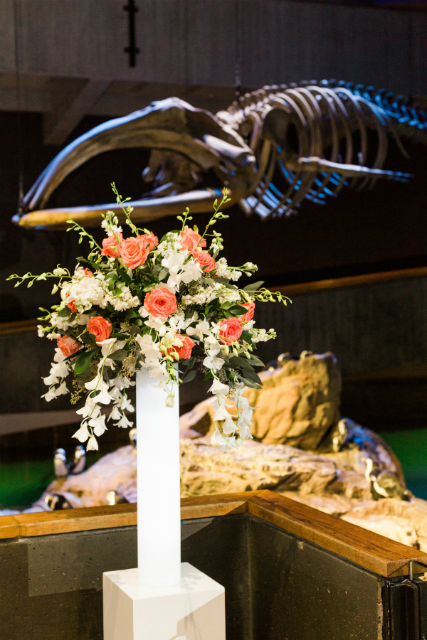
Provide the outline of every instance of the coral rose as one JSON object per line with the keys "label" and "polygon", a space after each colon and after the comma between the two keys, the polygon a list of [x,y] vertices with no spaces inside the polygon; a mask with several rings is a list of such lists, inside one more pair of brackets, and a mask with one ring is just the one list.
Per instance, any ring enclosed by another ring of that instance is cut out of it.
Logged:
{"label": "coral rose", "polygon": [[230,318],[222,320],[218,323],[220,330],[219,335],[220,339],[224,344],[229,345],[239,339],[242,333],[243,329],[241,320],[237,318]]}
{"label": "coral rose", "polygon": [[90,319],[87,328],[88,332],[94,335],[96,340],[96,343],[100,343],[109,338],[112,331],[112,324],[107,320],[100,316],[95,316]]}
{"label": "coral rose", "polygon": [[128,268],[133,269],[137,267],[142,265],[146,261],[149,251],[149,250],[143,246],[141,242],[136,238],[131,237],[124,240],[121,244],[121,258],[123,262]]}
{"label": "coral rose", "polygon": [[[102,255],[103,255],[115,258],[121,255],[120,246],[123,240],[122,234],[118,233],[103,239],[102,244]],[[90,274],[86,274],[86,269],[84,274],[88,275]]]}
{"label": "coral rose", "polygon": [[146,295],[144,302],[144,308],[152,315],[156,317],[168,317],[176,311],[177,307],[176,298],[174,294],[164,287],[160,287],[162,288],[154,289]]}
{"label": "coral rose", "polygon": [[80,348],[80,343],[74,340],[72,337],[66,335],[58,338],[57,343],[58,348],[59,348],[64,356],[68,357],[72,355],[77,352]]}
{"label": "coral rose", "polygon": [[[74,300],[71,300],[67,305],[67,307],[71,309],[72,313],[76,313],[78,312],[77,308],[74,303]],[[66,297],[68,298],[70,295],[71,294],[67,294]]]}
{"label": "coral rose", "polygon": [[158,244],[158,238],[152,233],[149,234],[139,235],[135,238],[142,246],[145,251],[146,248],[149,252],[153,250]]}
{"label": "coral rose", "polygon": [[183,343],[182,347],[174,346],[167,350],[168,355],[172,355],[172,357],[175,352],[177,354],[180,360],[190,359],[191,355],[192,349],[195,345],[194,341],[190,339],[187,335],[175,334],[175,338],[179,339]]}
{"label": "coral rose", "polygon": [[90,269],[89,268],[85,268],[84,271],[84,275],[89,277],[93,277],[93,275]]}
{"label": "coral rose", "polygon": [[202,268],[203,272],[208,272],[214,270],[216,267],[216,261],[209,253],[200,251],[192,251],[192,255],[196,263],[200,264],[201,268]]}
{"label": "coral rose", "polygon": [[180,232],[180,241],[181,247],[190,251],[194,251],[197,246],[202,247],[206,247],[206,239],[201,240],[201,236],[189,227],[185,227],[185,229]]}
{"label": "coral rose", "polygon": [[241,315],[240,318],[239,318],[241,322],[247,322],[253,319],[255,307],[255,303],[253,301],[249,303],[242,304],[239,306],[242,306],[248,310],[246,314]]}

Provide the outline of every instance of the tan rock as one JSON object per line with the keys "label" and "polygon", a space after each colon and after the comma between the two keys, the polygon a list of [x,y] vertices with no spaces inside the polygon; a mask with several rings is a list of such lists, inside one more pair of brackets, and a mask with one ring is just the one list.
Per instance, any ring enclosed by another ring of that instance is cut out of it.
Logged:
{"label": "tan rock", "polygon": [[[321,355],[309,355],[296,360],[285,360],[277,369],[260,373],[264,384],[261,390],[249,389],[244,393],[249,399],[250,405],[258,408],[254,411],[252,433],[255,439],[267,444],[286,444],[308,450],[314,450],[328,431],[338,423],[341,382],[340,374],[335,356],[329,352]],[[181,429],[186,430],[191,429],[199,432],[203,435],[213,432],[215,426],[210,419],[213,414],[212,399],[199,404],[191,412],[181,419]]]}

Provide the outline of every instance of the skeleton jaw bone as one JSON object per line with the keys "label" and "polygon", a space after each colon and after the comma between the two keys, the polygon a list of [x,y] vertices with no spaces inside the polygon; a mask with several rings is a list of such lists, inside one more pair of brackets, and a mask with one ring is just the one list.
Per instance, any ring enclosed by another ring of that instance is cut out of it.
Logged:
{"label": "skeleton jaw bone", "polygon": [[[245,197],[248,185],[255,176],[255,160],[251,150],[237,133],[225,127],[210,113],[193,107],[178,98],[171,98],[153,104],[143,110],[104,123],[75,140],[58,154],[39,177],[23,200],[23,215],[17,214],[13,219],[18,225],[27,228],[65,228],[67,218],[75,220],[84,226],[98,226],[100,222],[100,213],[113,209],[121,218],[121,208],[114,204],[67,208],[43,209],[48,198],[60,183],[74,170],[99,153],[114,149],[142,147],[174,153],[188,160],[204,172],[213,170],[230,191],[231,200],[227,207]],[[213,201],[220,196],[219,191],[208,189],[198,189],[180,193],[177,187],[174,194],[160,198],[145,198],[131,203],[134,208],[132,216],[136,222],[148,221],[165,216],[180,214],[187,206],[191,208],[193,213],[204,213],[212,210]]]}
{"label": "skeleton jaw bone", "polygon": [[[207,190],[196,190],[181,194],[162,198],[135,201],[128,203],[133,207],[132,222],[137,223],[153,220],[172,215],[179,215],[188,206],[192,213],[204,213],[211,212],[215,200],[221,197],[221,192],[217,190]],[[61,230],[66,228],[68,219],[74,220],[86,228],[98,227],[102,221],[101,214],[109,210],[115,212],[122,224],[126,219],[120,206],[115,203],[112,204],[78,207],[47,209],[36,211],[20,216],[14,216],[13,221],[23,228],[30,228],[41,229],[45,228]],[[226,209],[236,203],[239,199],[235,192],[229,192],[230,201],[222,206]]]}

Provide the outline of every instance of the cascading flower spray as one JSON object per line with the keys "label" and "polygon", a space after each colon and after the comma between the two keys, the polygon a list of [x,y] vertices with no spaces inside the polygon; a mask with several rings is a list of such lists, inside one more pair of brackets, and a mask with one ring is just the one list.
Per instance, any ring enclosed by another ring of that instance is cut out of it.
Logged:
{"label": "cascading flower spray", "polygon": [[[182,230],[169,232],[159,241],[150,230],[137,228],[132,221],[132,207],[123,200],[113,183],[113,189],[132,235],[125,239],[117,217],[109,210],[103,217],[102,226],[107,234],[101,246],[76,221],[68,220],[69,229],[80,233],[79,242],[88,239],[90,252],[87,258],[78,258],[85,266],[78,264],[73,274],[59,266],[50,273],[13,275],[7,279],[17,279],[16,287],[26,281],[29,288],[35,281],[58,278],[51,294],[60,293],[62,301],[38,319],[45,323],[38,327],[39,335],[58,341],[50,372],[43,380],[49,390],[42,396],[48,401],[69,392],[65,379],[73,373],[72,404],[86,395],[85,403],[77,412],[82,418],[81,426],[74,435],[81,443],[88,442],[87,450],[98,448],[97,438],[107,429],[106,419],[119,427],[133,426],[126,414],[135,410],[126,394],[140,368],[146,369],[156,385],[165,390],[165,405],[173,406],[172,382],[184,383],[193,380],[199,368],[205,379],[213,379],[209,391],[215,396],[214,407],[217,426],[211,438],[222,449],[234,448],[250,437],[252,409],[243,393],[246,387],[260,388],[262,382],[253,367],[264,365],[253,353],[257,343],[275,338],[274,330],[257,329],[253,319],[256,301],[280,301],[286,305],[290,299],[261,287],[261,281],[241,289],[235,284],[243,274],[251,276],[258,268],[249,262],[240,267],[229,267],[225,258],[217,256],[223,249],[222,235],[213,228],[217,221],[228,218],[220,209],[228,200],[226,189],[221,200],[214,203],[214,212],[203,233],[187,224],[192,220],[188,210],[178,218]],[[101,409],[110,405],[108,419]]]}

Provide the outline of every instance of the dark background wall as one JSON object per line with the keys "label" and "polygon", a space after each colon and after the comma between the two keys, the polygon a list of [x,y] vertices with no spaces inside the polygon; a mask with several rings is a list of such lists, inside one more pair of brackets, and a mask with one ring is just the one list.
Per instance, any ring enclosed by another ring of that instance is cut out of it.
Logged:
{"label": "dark background wall", "polygon": [[[405,144],[410,156],[408,161],[392,143],[386,167],[415,174],[409,184],[379,181],[374,189],[359,192],[345,188],[335,200],[330,199],[324,207],[305,202],[295,217],[263,221],[255,215],[247,218],[237,206],[230,210],[230,218],[222,227],[226,243],[225,253],[230,264],[240,265],[249,259],[259,265],[258,276],[275,285],[415,266],[427,265],[427,227],[425,215],[427,146]],[[19,154],[17,146],[17,113],[0,113],[1,148],[0,163],[0,313],[2,323],[38,316],[38,306],[46,307],[51,302],[51,283],[36,285],[30,289],[14,288],[14,282],[4,282],[10,273],[41,272],[51,269],[59,263],[72,268],[82,251],[74,234],[60,231],[22,230],[10,221],[17,208],[19,165]],[[71,174],[51,197],[49,206],[64,205],[71,206],[112,202],[110,182],[115,181],[123,195],[138,199],[143,191],[141,173],[149,157],[142,149],[102,154]],[[29,188],[42,170],[61,148],[43,144],[42,117],[38,114],[22,114],[22,160],[25,191]],[[86,117],[74,132],[71,139],[101,122],[102,118]],[[173,224],[173,218],[165,218],[150,225],[159,238]],[[202,227],[208,216],[198,215],[197,224]]]}

